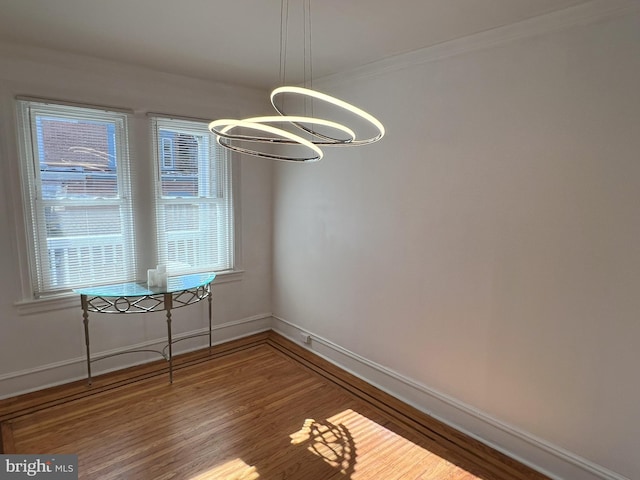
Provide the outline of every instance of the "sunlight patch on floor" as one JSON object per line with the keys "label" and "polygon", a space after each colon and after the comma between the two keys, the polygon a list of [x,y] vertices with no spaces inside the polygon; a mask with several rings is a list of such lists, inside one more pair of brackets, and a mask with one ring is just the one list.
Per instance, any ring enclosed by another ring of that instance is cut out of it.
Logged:
{"label": "sunlight patch on floor", "polygon": [[232,460],[191,478],[188,480],[218,480],[222,479],[229,480],[255,480],[260,477],[255,466],[250,466],[238,458]]}
{"label": "sunlight patch on floor", "polygon": [[391,479],[414,478],[424,480],[432,480],[444,478],[452,478],[468,480],[481,479],[399,434],[386,428],[353,410],[347,409],[325,420],[306,419],[300,429],[290,435],[292,445],[301,446],[330,465],[348,478],[355,480],[359,478],[380,478]]}
{"label": "sunlight patch on floor", "polygon": [[301,429],[297,432],[290,435],[292,445],[307,445],[307,450],[321,458],[327,463],[345,475],[350,471],[355,463],[355,458],[353,454],[353,442],[345,428],[339,424],[335,424],[327,420],[319,422],[312,419],[306,419]]}

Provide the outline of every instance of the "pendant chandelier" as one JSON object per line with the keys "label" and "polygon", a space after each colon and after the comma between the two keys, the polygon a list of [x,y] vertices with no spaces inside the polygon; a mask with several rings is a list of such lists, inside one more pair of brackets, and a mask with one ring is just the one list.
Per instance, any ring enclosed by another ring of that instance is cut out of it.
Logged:
{"label": "pendant chandelier", "polygon": [[[230,150],[257,157],[292,162],[314,162],[323,158],[323,150],[319,147],[332,146],[360,146],[376,142],[384,136],[385,130],[381,122],[365,111],[346,102],[326,94],[313,90],[313,83],[307,89],[307,70],[312,83],[311,41],[311,17],[310,0],[303,0],[304,70],[304,87],[297,86],[280,86],[272,91],[270,97],[271,103],[278,115],[254,117],[243,119],[222,119],[209,122],[209,129],[216,137],[217,143]],[[315,103],[352,116],[360,123],[374,129],[376,133],[368,138],[359,138],[351,128],[335,121],[317,118],[312,114]],[[280,77],[281,85],[286,84],[286,71],[289,15],[288,0],[281,0],[280,51]],[[296,98],[304,103],[304,114],[300,115],[290,114],[285,111],[285,98]],[[252,144],[266,144],[279,145],[278,153],[271,152],[267,147],[262,150],[257,145],[254,149],[246,146],[246,142]],[[311,104],[311,114],[307,115],[307,104]],[[305,154],[300,153],[300,148],[293,147],[304,147]]]}

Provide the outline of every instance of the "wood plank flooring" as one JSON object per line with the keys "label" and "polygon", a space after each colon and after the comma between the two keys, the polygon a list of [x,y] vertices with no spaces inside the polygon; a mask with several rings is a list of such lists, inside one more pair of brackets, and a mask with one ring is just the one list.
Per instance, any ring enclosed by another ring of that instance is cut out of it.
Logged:
{"label": "wood plank flooring", "polygon": [[0,401],[0,422],[3,453],[78,453],[80,479],[269,480],[273,479],[302,480],[374,479],[459,480],[535,480],[547,478],[426,416],[272,332],[268,332],[215,347],[212,356],[205,351],[183,356],[175,361],[174,383],[169,385],[165,365],[156,363],[98,377],[90,389],[82,382]]}

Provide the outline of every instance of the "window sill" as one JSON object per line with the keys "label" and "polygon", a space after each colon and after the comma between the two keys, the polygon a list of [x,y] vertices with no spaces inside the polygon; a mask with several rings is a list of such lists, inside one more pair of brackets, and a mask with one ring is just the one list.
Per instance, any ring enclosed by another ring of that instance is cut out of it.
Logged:
{"label": "window sill", "polygon": [[216,273],[216,277],[212,285],[215,286],[216,284],[232,282],[239,281],[243,279],[244,270],[229,270],[231,271],[220,272]]}
{"label": "window sill", "polygon": [[18,315],[23,316],[36,314],[59,310],[74,308],[80,310],[80,298],[77,294],[71,293],[67,293],[59,296],[36,299],[23,300],[15,303],[14,305],[17,309]]}
{"label": "window sill", "polygon": [[[24,300],[14,303],[19,315],[24,316],[49,312],[57,310],[70,309],[81,309],[79,296],[74,293],[67,293],[61,295],[38,299],[34,299]],[[225,283],[241,281],[245,270],[235,270],[217,273],[213,285]]]}

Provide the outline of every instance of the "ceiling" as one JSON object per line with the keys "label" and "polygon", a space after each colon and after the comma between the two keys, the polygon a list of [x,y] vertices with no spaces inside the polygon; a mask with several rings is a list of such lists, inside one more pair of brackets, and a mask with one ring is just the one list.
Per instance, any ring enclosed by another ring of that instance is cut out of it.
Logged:
{"label": "ceiling", "polygon": [[[275,0],[0,0],[0,41],[61,50],[139,65],[160,71],[263,88],[279,85],[281,1]],[[394,55],[412,51],[583,3],[588,0],[317,0],[311,3],[313,79],[340,72]],[[295,46],[303,44],[301,0],[290,0],[289,5],[289,38],[287,44],[287,82],[301,82],[303,73],[303,53]]]}

